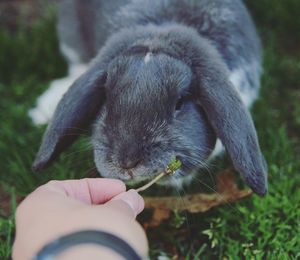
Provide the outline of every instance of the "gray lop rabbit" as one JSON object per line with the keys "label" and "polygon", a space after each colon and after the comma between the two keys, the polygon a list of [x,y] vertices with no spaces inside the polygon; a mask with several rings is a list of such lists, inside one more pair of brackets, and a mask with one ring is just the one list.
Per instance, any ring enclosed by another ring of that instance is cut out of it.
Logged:
{"label": "gray lop rabbit", "polygon": [[33,166],[34,170],[41,170],[49,166],[79,135],[82,129],[93,127],[92,140],[95,164],[102,176],[127,180],[131,179],[140,180],[153,176],[166,167],[170,160],[176,157],[182,161],[183,166],[170,178],[169,182],[190,176],[215,154],[220,140],[229,155],[236,170],[241,173],[246,183],[260,196],[267,193],[267,171],[265,162],[260,150],[256,132],[248,109],[259,94],[261,66],[261,46],[252,21],[242,1],[238,0],[111,0],[61,0],[58,27],[61,49],[72,68],[89,64],[82,75],[74,82],[60,100],[44,135],[42,143]]}

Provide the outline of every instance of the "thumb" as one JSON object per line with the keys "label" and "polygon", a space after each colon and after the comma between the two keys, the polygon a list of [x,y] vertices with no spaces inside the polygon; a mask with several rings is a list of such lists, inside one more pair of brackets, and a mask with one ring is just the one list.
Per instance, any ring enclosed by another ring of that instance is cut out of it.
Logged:
{"label": "thumb", "polygon": [[137,191],[133,189],[130,190],[126,192],[123,192],[114,197],[109,201],[105,204],[105,205],[119,209],[121,211],[127,215],[133,218],[134,218],[140,213],[141,213],[144,208],[144,202],[143,197],[139,195]]}

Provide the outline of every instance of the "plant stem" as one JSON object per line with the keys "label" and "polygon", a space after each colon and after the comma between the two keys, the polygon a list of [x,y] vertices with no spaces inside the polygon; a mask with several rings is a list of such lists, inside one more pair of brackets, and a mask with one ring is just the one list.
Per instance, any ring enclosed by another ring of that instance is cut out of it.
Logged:
{"label": "plant stem", "polygon": [[163,177],[169,174],[167,171],[165,171],[161,173],[148,183],[137,189],[136,190],[137,192],[141,192],[145,190],[151,186]]}
{"label": "plant stem", "polygon": [[181,167],[181,161],[177,159],[173,159],[175,160],[172,160],[165,170],[148,183],[141,187],[135,190],[138,192],[141,192],[145,190],[151,186],[163,177],[169,175],[173,174],[175,171]]}

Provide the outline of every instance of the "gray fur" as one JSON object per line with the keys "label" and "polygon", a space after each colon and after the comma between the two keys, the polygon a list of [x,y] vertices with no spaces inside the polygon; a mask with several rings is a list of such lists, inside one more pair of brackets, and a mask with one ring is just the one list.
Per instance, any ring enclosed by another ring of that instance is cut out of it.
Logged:
{"label": "gray fur", "polygon": [[[239,95],[248,91],[257,93],[259,89],[260,65],[261,61],[260,44],[252,22],[242,2],[238,0],[203,0],[195,1],[169,0],[155,1],[145,0],[119,1],[103,1],[89,0],[86,4],[95,8],[84,8],[95,12],[92,19],[84,19],[81,28],[95,28],[88,31],[89,37],[85,46],[73,47],[80,54],[89,49],[91,57],[97,54],[89,46],[94,46],[96,50],[101,49],[87,73],[76,81],[61,101],[47,130],[34,165],[36,169],[41,169],[49,165],[59,154],[65,148],[74,141],[74,129],[87,127],[94,122],[93,141],[96,166],[103,176],[125,179],[140,179],[150,177],[165,167],[171,158],[178,157],[183,161],[183,167],[174,177],[186,176],[191,170],[202,166],[214,148],[216,137],[220,138],[237,170],[242,174],[247,184],[258,194],[263,195],[267,192],[266,170],[251,117]],[[236,86],[229,81],[229,73],[237,69],[243,71],[242,85]],[[182,106],[176,109],[178,101],[183,97]],[[101,8],[96,8],[96,1]]]}

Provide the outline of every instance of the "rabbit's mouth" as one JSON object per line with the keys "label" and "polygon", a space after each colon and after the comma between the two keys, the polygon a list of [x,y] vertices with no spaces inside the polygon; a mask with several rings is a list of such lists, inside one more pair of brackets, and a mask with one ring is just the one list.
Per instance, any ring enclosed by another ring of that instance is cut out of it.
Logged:
{"label": "rabbit's mouth", "polygon": [[[161,179],[156,182],[156,184],[163,186],[178,186],[179,181],[180,183],[182,182],[181,179],[184,179],[184,175],[180,169],[178,169],[169,176],[167,175],[165,176]],[[150,181],[159,175],[163,171],[157,171],[159,170],[155,171],[152,171],[154,172],[150,175],[144,176],[140,176],[134,177],[134,176],[130,179],[126,180],[126,184],[135,186],[136,185],[140,184],[142,182],[146,182]]]}
{"label": "rabbit's mouth", "polygon": [[[113,166],[106,162],[99,164],[98,161],[97,167],[102,177],[119,179],[125,182],[127,185],[136,187],[141,185],[141,183],[148,182],[152,180],[162,172],[163,172],[167,165],[170,160],[166,161],[161,167],[157,167],[156,170],[152,170],[148,167],[142,165],[138,167],[131,169],[123,169],[119,167]],[[176,170],[174,173],[164,177],[157,182],[156,184],[160,186],[170,187],[170,188],[174,187],[176,189],[181,189],[183,185],[191,183],[195,171],[188,168],[183,164],[181,168]],[[174,156],[171,157],[174,158]]]}
{"label": "rabbit's mouth", "polygon": [[[119,179],[126,182],[133,183],[137,183],[148,180],[152,179],[164,170],[168,165],[172,158],[176,158],[174,152],[170,151],[153,154],[135,164],[131,164],[130,160],[125,166],[125,163],[120,163],[117,156],[105,156],[109,153],[106,148],[99,145],[94,151],[94,159],[97,169],[101,176],[108,178],[114,178]],[[126,167],[130,165],[132,167]]]}

